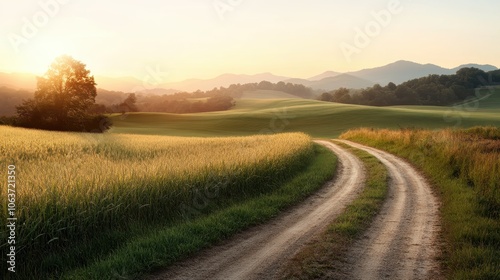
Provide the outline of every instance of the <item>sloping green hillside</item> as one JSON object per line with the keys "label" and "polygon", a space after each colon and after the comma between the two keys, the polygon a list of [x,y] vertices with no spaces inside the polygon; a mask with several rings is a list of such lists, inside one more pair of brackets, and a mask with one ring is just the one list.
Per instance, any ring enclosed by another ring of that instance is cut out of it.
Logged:
{"label": "sloping green hillside", "polygon": [[245,99],[237,100],[237,105],[230,111],[180,115],[172,114],[148,113],[134,113],[126,115],[117,115],[113,116],[114,127],[111,132],[120,133],[155,134],[185,136],[223,136],[234,135],[239,136],[263,133],[272,133],[298,131],[305,132],[315,137],[337,137],[341,132],[351,128],[360,127],[388,128],[411,127],[433,128],[454,127],[469,127],[479,125],[493,125],[500,126],[500,116],[497,111],[500,107],[500,92],[496,91],[493,95],[478,102],[479,107],[471,106],[440,107],[422,106],[388,107],[376,107],[340,104],[303,99]]}

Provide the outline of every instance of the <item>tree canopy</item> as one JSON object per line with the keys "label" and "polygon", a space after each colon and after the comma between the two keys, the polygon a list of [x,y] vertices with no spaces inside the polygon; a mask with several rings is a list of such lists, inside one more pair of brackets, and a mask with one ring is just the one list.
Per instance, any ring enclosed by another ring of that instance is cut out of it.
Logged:
{"label": "tree canopy", "polygon": [[377,84],[372,87],[360,90],[349,90],[342,88],[335,91],[327,92],[323,93],[318,100],[342,103],[376,106],[407,105],[423,105],[444,106],[453,104],[475,96],[475,89],[482,86],[494,85],[500,81],[500,76],[496,70],[488,73],[476,68],[462,68],[453,75],[428,75],[430,76],[410,80],[398,85],[391,83],[385,86]]}
{"label": "tree canopy", "polygon": [[86,69],[86,65],[81,62],[76,60],[69,56],[65,55],[55,59],[43,77],[37,77],[37,90],[35,91],[34,98],[24,101],[21,105],[17,107],[18,118],[18,122],[21,126],[44,129],[68,131],[90,131],[98,128],[102,131],[108,128],[108,125],[103,125],[102,116],[94,116],[90,114],[90,110],[95,103],[95,99],[97,94],[94,77],[90,75],[90,71]]}

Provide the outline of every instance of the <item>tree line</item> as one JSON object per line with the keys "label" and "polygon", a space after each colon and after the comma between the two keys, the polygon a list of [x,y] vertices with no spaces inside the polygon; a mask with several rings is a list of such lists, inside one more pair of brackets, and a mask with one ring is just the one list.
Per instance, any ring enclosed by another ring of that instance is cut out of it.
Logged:
{"label": "tree line", "polygon": [[221,111],[228,110],[236,104],[233,97],[223,94],[217,93],[213,94],[207,93],[200,94],[190,93],[182,93],[170,95],[136,95],[135,93],[131,93],[122,102],[109,105],[101,104],[95,104],[91,109],[92,112],[98,114],[114,113],[137,112],[155,112],[176,113],[180,114],[187,113],[193,113],[217,111]]}
{"label": "tree line", "polygon": [[360,90],[352,90],[345,88],[341,88],[334,91],[326,92],[320,95],[319,100],[339,103],[377,106],[412,105],[447,106],[466,99],[475,96],[475,89],[479,87],[498,84],[500,83],[500,70],[488,72],[475,68],[462,68],[453,75],[431,75],[424,77],[410,80],[399,85],[394,84],[392,82],[384,86],[377,84],[372,87]]}
{"label": "tree line", "polygon": [[114,100],[115,103],[105,102],[94,105],[93,112],[98,113],[137,112],[135,111],[148,112],[185,113],[192,113],[228,110],[235,105],[234,98],[240,98],[246,91],[265,90],[272,90],[285,92],[303,98],[310,98],[314,95],[312,89],[300,84],[285,83],[285,82],[272,83],[267,81],[263,81],[258,83],[233,84],[227,87],[221,87],[206,91],[199,90],[194,92],[180,92],[173,94],[156,95],[140,94],[129,94],[127,98],[121,102],[116,103],[116,97],[126,95],[121,92],[103,91],[103,94],[108,96],[110,100]]}

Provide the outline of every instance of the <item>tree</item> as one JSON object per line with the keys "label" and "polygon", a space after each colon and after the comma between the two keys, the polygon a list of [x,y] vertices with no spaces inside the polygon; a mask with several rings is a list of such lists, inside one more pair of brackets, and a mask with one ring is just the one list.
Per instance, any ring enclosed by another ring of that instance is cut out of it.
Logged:
{"label": "tree", "polygon": [[350,103],[351,101],[351,97],[349,93],[349,89],[345,88],[338,88],[333,94],[332,100],[333,102],[344,103]]}
{"label": "tree", "polygon": [[205,111],[220,111],[227,110],[235,105],[234,99],[230,96],[224,95],[219,94],[209,98],[208,99],[205,104],[204,104],[206,108]]}
{"label": "tree", "polygon": [[137,112],[138,110],[137,105],[136,107],[137,98],[135,94],[134,93],[130,93],[126,99],[120,104],[118,105],[121,111],[124,112]]}
{"label": "tree", "polygon": [[419,98],[416,92],[412,89],[405,85],[399,85],[401,86],[397,86],[396,91],[395,89],[394,94],[397,99],[398,100],[396,104],[401,105],[419,105]]}
{"label": "tree", "polygon": [[486,73],[482,70],[475,68],[463,68],[459,70],[458,70],[456,74],[457,79],[461,85],[462,85],[467,88],[475,88],[484,85],[488,79],[488,77]]}
{"label": "tree", "polygon": [[90,111],[95,103],[96,91],[96,84],[93,76],[90,76],[90,71],[86,69],[86,65],[69,56],[65,55],[55,59],[43,77],[37,77],[37,89],[35,93],[34,98],[23,102],[23,104],[17,107],[18,121],[21,126],[54,130],[72,131],[93,130],[100,124],[107,124],[98,128],[103,131],[109,127],[109,121],[98,121],[103,116],[91,116]]}
{"label": "tree", "polygon": [[387,88],[392,91],[395,91],[397,87],[393,82],[389,82],[391,83],[388,83]]}
{"label": "tree", "polygon": [[265,80],[261,81],[258,85],[259,90],[260,89],[267,90],[272,90],[274,86],[274,84],[268,81],[263,81]]}
{"label": "tree", "polygon": [[319,98],[319,100],[324,101],[331,102],[333,97],[332,94],[328,93],[329,92],[324,92]]}

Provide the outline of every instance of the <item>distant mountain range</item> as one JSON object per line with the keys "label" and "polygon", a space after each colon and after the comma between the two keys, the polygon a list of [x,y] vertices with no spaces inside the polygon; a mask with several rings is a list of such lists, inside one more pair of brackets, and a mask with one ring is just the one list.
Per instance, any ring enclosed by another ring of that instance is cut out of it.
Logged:
{"label": "distant mountain range", "polygon": [[[334,90],[341,87],[356,88],[363,88],[371,86],[377,83],[384,85],[390,82],[398,84],[411,79],[423,77],[432,74],[453,74],[461,68],[470,67],[480,68],[484,71],[490,71],[497,70],[497,67],[490,65],[466,64],[450,69],[445,68],[432,64],[420,64],[413,62],[401,60],[384,66],[345,73],[330,71],[325,72],[307,79],[301,79],[279,76],[274,75],[270,73],[264,73],[253,75],[224,74],[212,79],[191,79],[179,82],[158,84],[152,85],[146,84],[140,80],[132,77],[125,77],[115,78],[96,76],[95,79],[99,88],[110,90],[128,92],[135,92],[159,94],[169,94],[181,91],[211,90],[213,88],[222,86],[227,87],[232,84],[258,83],[265,80],[271,82],[276,83],[281,81],[302,84],[317,90]],[[34,90],[36,86],[36,78],[33,74],[15,73],[10,74],[4,73],[0,73],[0,86],[4,86],[15,89],[19,89]]]}
{"label": "distant mountain range", "polygon": [[216,87],[222,86],[227,87],[232,84],[236,84],[257,83],[263,81],[268,81],[274,83],[288,79],[288,77],[277,76],[270,73],[260,73],[262,74],[250,75],[224,74],[212,79],[191,79],[180,82],[168,83],[159,85],[159,87],[166,88],[172,88],[190,92],[198,90],[210,90]]}
{"label": "distant mountain range", "polygon": [[381,85],[385,85],[391,82],[399,84],[412,79],[423,77],[433,74],[444,75],[449,75],[454,74],[460,69],[468,67],[474,67],[487,72],[490,71],[497,70],[497,67],[490,65],[466,64],[450,69],[445,68],[432,64],[420,64],[408,61],[399,61],[380,67],[347,73],[356,77],[372,81]]}
{"label": "distant mountain range", "polygon": [[17,90],[19,89],[23,89],[27,90],[32,91],[36,88],[36,76],[32,74],[22,73],[1,73],[0,71],[0,87],[6,87]]}

